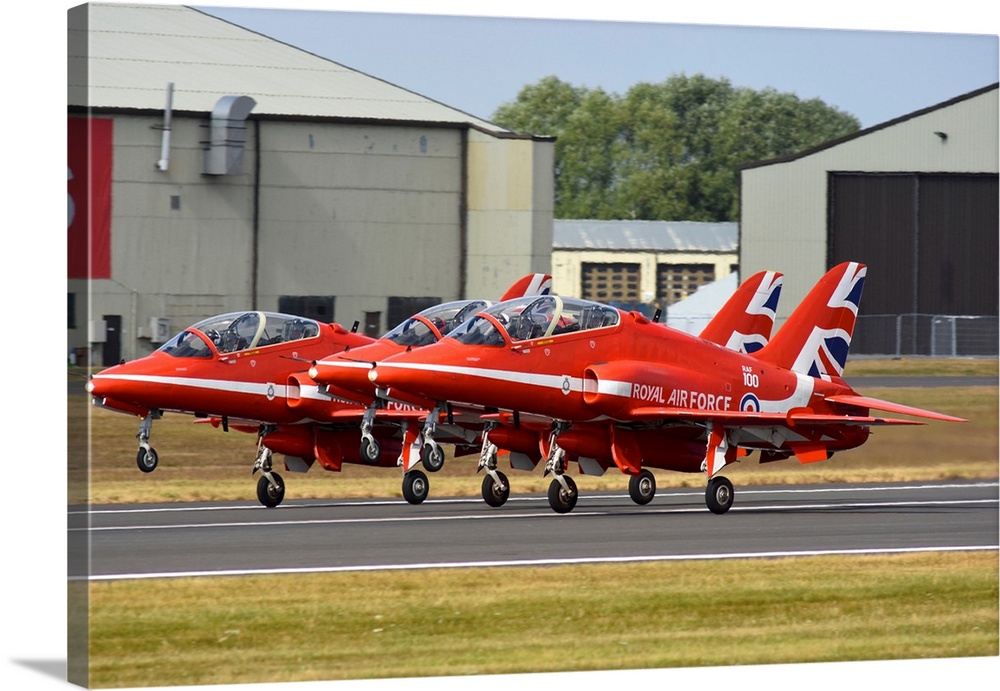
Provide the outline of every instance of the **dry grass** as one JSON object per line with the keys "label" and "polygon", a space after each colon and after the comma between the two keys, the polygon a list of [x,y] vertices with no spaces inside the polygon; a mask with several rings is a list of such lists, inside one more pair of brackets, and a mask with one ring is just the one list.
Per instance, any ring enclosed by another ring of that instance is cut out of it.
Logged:
{"label": "dry grass", "polygon": [[944,358],[902,357],[904,358],[859,358],[849,360],[845,369],[845,377],[868,376],[998,376],[1000,372],[1000,361],[995,358]]}
{"label": "dry grass", "polygon": [[[91,473],[90,498],[95,503],[118,503],[203,500],[255,500],[255,479],[251,475],[256,437],[236,431],[226,433],[207,424],[194,423],[190,417],[169,414],[154,424],[152,441],[160,456],[160,466],[151,474],[140,473],[135,466],[137,419],[103,410],[90,410],[84,394],[70,395],[70,463],[86,467],[86,448],[75,441],[86,437],[89,416]],[[865,446],[838,455],[824,463],[800,465],[793,459],[759,466],[752,457],[725,471],[737,485],[772,483],[789,484],[823,482],[928,480],[970,478],[998,477],[998,403],[996,387],[865,389],[868,395],[945,412],[969,419],[963,424],[934,422],[920,427],[876,428]],[[346,464],[341,474],[314,470],[306,474],[284,473],[289,498],[401,497],[400,471]],[[444,470],[430,477],[432,496],[479,496],[480,477],[475,474],[476,457],[451,458],[450,452]],[[549,482],[538,467],[534,472],[508,471],[515,493],[545,492]],[[582,492],[626,488],[626,480],[621,474],[611,470],[602,477],[575,476]],[[657,471],[658,486],[703,486],[703,476]]]}

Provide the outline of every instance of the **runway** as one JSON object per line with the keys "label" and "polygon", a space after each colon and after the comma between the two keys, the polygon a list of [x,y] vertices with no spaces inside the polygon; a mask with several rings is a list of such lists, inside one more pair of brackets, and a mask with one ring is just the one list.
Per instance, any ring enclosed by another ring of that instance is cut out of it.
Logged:
{"label": "runway", "polygon": [[71,549],[79,549],[69,566],[83,568],[88,540],[90,573],[74,573],[73,578],[96,580],[269,573],[297,573],[360,570],[694,559],[755,558],[794,555],[981,549],[997,549],[1000,518],[997,481],[857,485],[737,487],[735,504],[727,514],[718,517],[706,510],[703,489],[660,489],[651,504],[637,507],[624,493],[582,494],[574,512],[562,515],[551,512],[544,496],[513,496],[502,508],[489,508],[479,499],[433,499],[415,507],[400,499],[345,501],[289,501],[272,510],[252,503],[178,504],[91,507],[90,511],[70,511]]}

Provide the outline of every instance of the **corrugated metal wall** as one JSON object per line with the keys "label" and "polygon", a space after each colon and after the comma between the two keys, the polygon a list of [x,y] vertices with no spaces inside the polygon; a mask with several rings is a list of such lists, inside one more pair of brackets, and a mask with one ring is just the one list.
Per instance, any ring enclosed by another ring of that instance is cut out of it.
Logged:
{"label": "corrugated metal wall", "polygon": [[894,318],[869,319],[855,336],[852,353],[897,353],[900,338],[913,345],[916,354],[929,354],[931,318],[896,319],[894,315],[998,315],[998,175],[931,174],[888,174],[834,173],[830,175],[829,266],[845,261],[861,261],[869,266],[861,309],[861,316],[890,315]]}

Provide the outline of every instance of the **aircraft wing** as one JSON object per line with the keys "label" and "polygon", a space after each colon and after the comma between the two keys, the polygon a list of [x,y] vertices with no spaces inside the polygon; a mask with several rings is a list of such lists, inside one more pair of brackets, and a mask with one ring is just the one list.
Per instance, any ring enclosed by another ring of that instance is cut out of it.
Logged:
{"label": "aircraft wing", "polygon": [[967,420],[923,409],[865,396],[852,394],[850,395],[837,395],[826,397],[826,401],[879,410],[892,413],[909,415],[937,420],[953,422],[967,422]]}
{"label": "aircraft wing", "polygon": [[796,408],[784,413],[759,412],[726,410],[708,410],[653,406],[643,406],[630,411],[630,418],[643,421],[667,421],[672,420],[694,424],[716,423],[730,427],[772,425],[792,427],[799,425],[821,426],[828,425],[868,426],[881,425],[924,425],[922,421],[864,416],[824,414],[816,413],[807,408]]}

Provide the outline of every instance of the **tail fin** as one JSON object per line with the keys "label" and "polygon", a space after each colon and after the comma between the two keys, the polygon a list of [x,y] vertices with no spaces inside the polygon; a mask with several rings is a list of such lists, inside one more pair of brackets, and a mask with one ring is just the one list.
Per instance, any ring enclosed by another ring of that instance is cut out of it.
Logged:
{"label": "tail fin", "polygon": [[837,265],[823,276],[778,331],[769,344],[756,354],[758,360],[789,369],[799,373],[826,380],[842,376],[855,326],[867,267],[854,261]]}
{"label": "tail fin", "polygon": [[551,276],[547,274],[536,273],[527,275],[523,277],[513,284],[501,298],[501,302],[517,298],[538,295],[548,295],[551,289]]}
{"label": "tail fin", "polygon": [[739,352],[748,353],[757,352],[767,344],[772,332],[782,285],[782,274],[771,271],[763,271],[752,276],[744,282],[700,334],[702,338]]}

